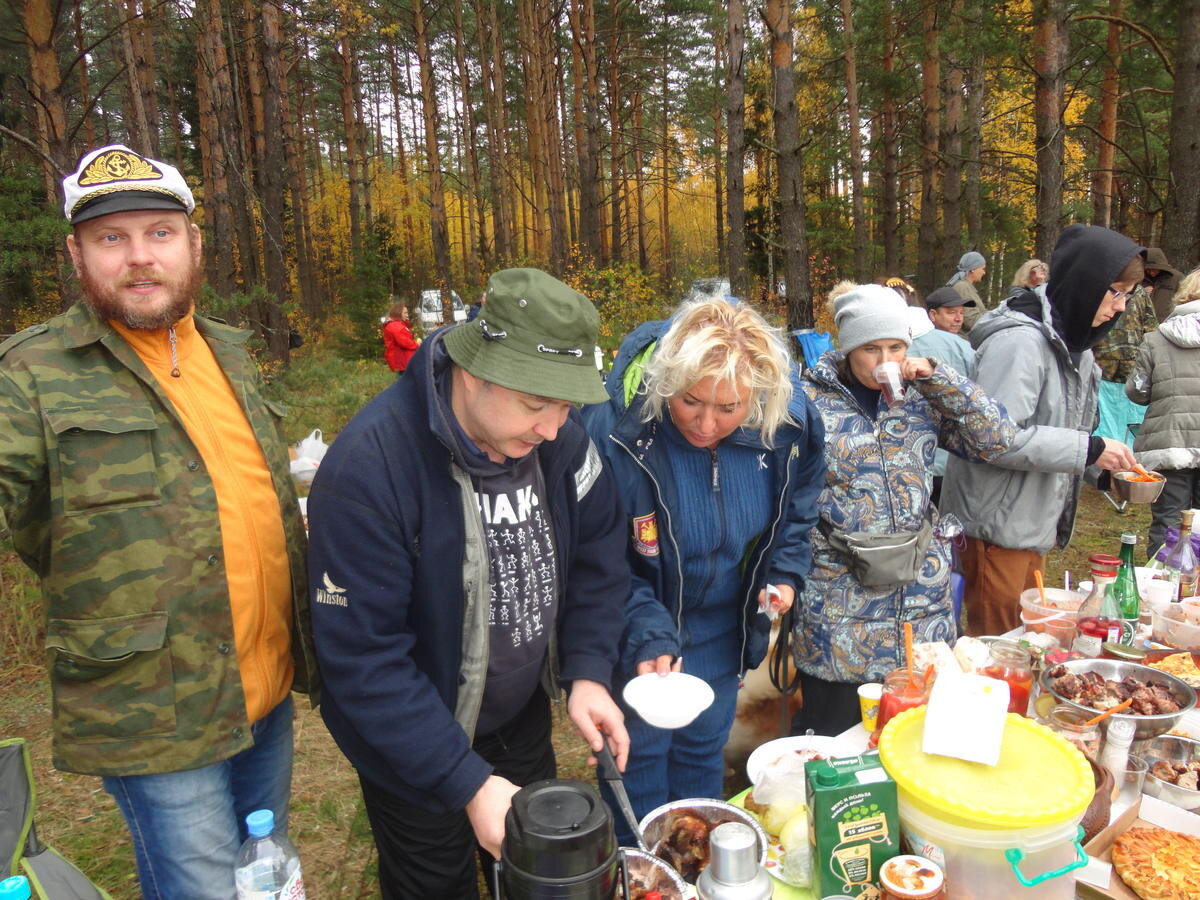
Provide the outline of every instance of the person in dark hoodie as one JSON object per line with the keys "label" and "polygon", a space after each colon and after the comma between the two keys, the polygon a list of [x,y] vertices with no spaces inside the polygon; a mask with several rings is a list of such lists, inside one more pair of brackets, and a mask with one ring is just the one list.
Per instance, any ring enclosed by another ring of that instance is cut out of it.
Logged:
{"label": "person in dark hoodie", "polygon": [[324,458],[309,498],[313,625],[325,687],[321,710],[330,732],[358,772],[379,856],[383,898],[476,897],[475,853],[498,858],[511,797],[522,786],[556,775],[548,696],[568,685],[567,714],[595,752],[607,741],[622,768],[630,745],[621,713],[609,693],[630,582],[624,559],[624,526],[612,479],[583,428],[575,405],[607,398],[592,359],[599,318],[587,298],[538,269],[508,269],[490,277],[486,303],[477,319],[437,331],[420,346],[404,377],[371,401],[343,430]]}
{"label": "person in dark hoodie", "polygon": [[[714,690],[715,702],[687,727],[675,730],[657,729],[627,710],[632,749],[624,784],[637,817],[664,803],[687,797],[723,797],[723,749],[733,720],[739,683],[747,670],[757,666],[767,651],[769,622],[758,610],[770,603],[777,612],[786,611],[803,588],[810,565],[809,532],[816,520],[816,497],[824,485],[823,433],[818,415],[793,382],[794,370],[782,336],[745,303],[718,298],[685,303],[671,319],[643,324],[624,340],[608,382],[610,402],[585,409],[587,429],[611,466],[627,514],[628,556],[633,574],[617,681],[680,669],[704,679]],[[617,816],[618,837],[627,845],[633,838]],[[768,584],[779,591],[768,599]]]}
{"label": "person in dark hoodie", "polygon": [[1071,536],[1081,479],[1087,466],[1110,471],[1129,470],[1136,462],[1130,449],[1119,441],[1092,435],[1096,421],[1099,374],[1091,349],[1113,326],[1143,274],[1143,249],[1125,236],[1098,226],[1072,225],[1064,229],[1052,255],[1048,286],[1016,291],[996,309],[980,319],[969,337],[977,352],[971,378],[992,397],[1002,402],[1019,431],[1008,451],[986,462],[949,458],[940,508],[962,520],[968,541],[959,561],[965,580],[966,632],[971,635],[1001,634],[1019,625],[1018,600],[1022,590],[1035,585],[1034,570],[1044,570],[1045,554],[1055,546],[1066,546]]}

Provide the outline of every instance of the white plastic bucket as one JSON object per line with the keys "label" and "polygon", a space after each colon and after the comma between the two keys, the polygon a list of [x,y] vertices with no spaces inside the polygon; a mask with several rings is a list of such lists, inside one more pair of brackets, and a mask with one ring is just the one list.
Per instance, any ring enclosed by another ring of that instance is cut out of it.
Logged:
{"label": "white plastic bucket", "polygon": [[904,790],[899,790],[899,812],[902,835],[911,853],[926,857],[942,866],[946,875],[946,898],[970,897],[974,900],[1044,900],[1073,900],[1075,893],[1074,870],[1086,863],[1086,855],[1078,841],[1083,834],[1078,824],[1083,814],[1066,822],[1024,829],[973,829],[940,820],[918,809]]}

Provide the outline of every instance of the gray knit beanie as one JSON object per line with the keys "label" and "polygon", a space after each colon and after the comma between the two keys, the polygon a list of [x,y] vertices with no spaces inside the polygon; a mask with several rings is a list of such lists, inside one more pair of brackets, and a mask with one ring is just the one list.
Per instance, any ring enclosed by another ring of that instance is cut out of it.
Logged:
{"label": "gray knit beanie", "polygon": [[845,353],[874,340],[895,339],[910,344],[912,339],[907,305],[897,292],[890,288],[874,284],[859,285],[836,298],[834,305],[839,347]]}

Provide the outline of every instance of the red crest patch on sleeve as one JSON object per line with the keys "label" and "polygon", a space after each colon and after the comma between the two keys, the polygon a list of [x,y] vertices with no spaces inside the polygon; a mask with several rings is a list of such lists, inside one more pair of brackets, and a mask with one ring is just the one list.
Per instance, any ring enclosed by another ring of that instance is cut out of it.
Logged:
{"label": "red crest patch on sleeve", "polygon": [[638,553],[644,556],[659,556],[657,518],[654,512],[643,516],[633,517],[632,522],[634,547]]}

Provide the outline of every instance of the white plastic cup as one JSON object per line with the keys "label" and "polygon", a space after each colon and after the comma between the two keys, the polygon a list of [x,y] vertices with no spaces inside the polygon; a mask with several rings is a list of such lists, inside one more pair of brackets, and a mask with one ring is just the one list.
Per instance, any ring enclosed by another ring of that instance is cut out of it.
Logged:
{"label": "white plastic cup", "polygon": [[1144,593],[1144,599],[1153,612],[1161,612],[1175,599],[1178,588],[1173,582],[1157,579],[1148,584]]}
{"label": "white plastic cup", "polygon": [[879,386],[884,400],[890,408],[894,408],[903,404],[905,389],[899,362],[894,361],[886,361],[875,367],[872,374]]}
{"label": "white plastic cup", "polygon": [[864,729],[868,732],[875,731],[883,687],[882,683],[868,683],[858,686],[857,693],[859,698],[861,718]]}

